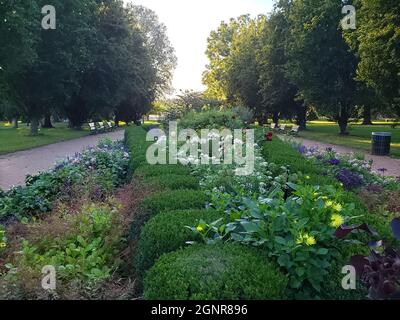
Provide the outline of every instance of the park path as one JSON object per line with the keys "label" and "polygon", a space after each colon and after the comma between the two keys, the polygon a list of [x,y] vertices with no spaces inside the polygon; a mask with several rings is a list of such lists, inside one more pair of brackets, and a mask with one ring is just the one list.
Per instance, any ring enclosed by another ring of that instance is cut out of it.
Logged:
{"label": "park path", "polygon": [[103,138],[109,138],[115,141],[118,140],[122,140],[124,136],[124,130],[118,130],[113,132],[88,136],[72,140],[57,143],[32,149],[8,154],[0,155],[0,189],[7,190],[14,186],[25,185],[25,176],[29,174],[33,175],[51,168],[55,165],[56,162],[83,150],[88,147],[97,145],[98,141]]}
{"label": "park path", "polygon": [[[396,159],[384,156],[375,156],[368,153],[364,152],[366,160],[373,160],[373,164],[372,169],[376,171],[383,168],[388,169],[385,175],[389,176],[400,177],[400,159]],[[356,152],[358,153],[363,152],[362,150],[354,149],[342,146],[340,146],[302,138],[296,138],[296,140],[303,144],[305,147],[309,148],[313,147],[317,147],[322,150],[327,148],[331,148],[335,149],[338,153],[343,154],[348,154]]]}

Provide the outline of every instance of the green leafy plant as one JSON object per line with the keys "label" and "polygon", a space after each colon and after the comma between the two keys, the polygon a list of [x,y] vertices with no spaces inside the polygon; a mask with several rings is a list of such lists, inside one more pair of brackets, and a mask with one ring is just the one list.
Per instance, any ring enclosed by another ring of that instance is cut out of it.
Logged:
{"label": "green leafy plant", "polygon": [[353,216],[354,204],[345,204],[338,202],[341,194],[332,186],[323,187],[304,185],[296,185],[289,183],[294,192],[286,201],[281,197],[276,196],[280,191],[275,191],[268,197],[263,197],[256,200],[245,197],[230,199],[229,195],[217,204],[216,209],[222,213],[225,213],[225,217],[210,224],[202,222],[197,226],[191,227],[192,231],[202,236],[207,243],[212,243],[222,241],[233,241],[263,248],[271,258],[275,259],[281,268],[289,274],[289,287],[297,292],[301,292],[298,297],[304,298],[321,292],[321,286],[325,278],[329,273],[331,264],[339,255],[335,232],[337,227],[354,218]]}

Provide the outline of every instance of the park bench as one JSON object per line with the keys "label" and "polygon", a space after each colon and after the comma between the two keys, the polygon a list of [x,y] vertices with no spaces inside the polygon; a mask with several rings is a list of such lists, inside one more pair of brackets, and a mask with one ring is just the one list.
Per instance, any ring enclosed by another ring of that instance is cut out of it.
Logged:
{"label": "park bench", "polygon": [[100,132],[104,133],[106,130],[106,129],[103,122],[98,122],[98,132]]}
{"label": "park bench", "polygon": [[112,125],[109,125],[111,124],[107,121],[103,121],[103,124],[106,132],[111,132],[113,129]]}
{"label": "park bench", "polygon": [[108,130],[110,131],[114,131],[115,130],[115,126],[113,125],[111,121],[106,121],[107,127],[108,125]]}
{"label": "park bench", "polygon": [[279,132],[285,133],[286,129],[286,124],[283,124],[279,126]]}
{"label": "park bench", "polygon": [[88,123],[90,130],[90,134],[97,134],[97,129],[95,123]]}
{"label": "park bench", "polygon": [[299,132],[300,127],[297,125],[295,125],[291,128],[290,133],[292,135],[297,136]]}

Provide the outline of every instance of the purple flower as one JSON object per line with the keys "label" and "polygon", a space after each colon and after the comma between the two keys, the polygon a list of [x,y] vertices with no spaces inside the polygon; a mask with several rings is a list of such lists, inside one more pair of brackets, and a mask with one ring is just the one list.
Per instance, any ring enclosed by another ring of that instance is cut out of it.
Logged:
{"label": "purple flower", "polygon": [[335,158],[333,158],[329,160],[328,163],[334,166],[336,166],[340,164],[340,160]]}
{"label": "purple flower", "polygon": [[298,148],[298,152],[303,155],[307,153],[307,148],[304,146],[299,146]]}
{"label": "purple flower", "polygon": [[350,190],[355,189],[361,187],[364,183],[364,179],[363,181],[362,177],[346,168],[341,168],[335,177],[342,183],[346,190]]}

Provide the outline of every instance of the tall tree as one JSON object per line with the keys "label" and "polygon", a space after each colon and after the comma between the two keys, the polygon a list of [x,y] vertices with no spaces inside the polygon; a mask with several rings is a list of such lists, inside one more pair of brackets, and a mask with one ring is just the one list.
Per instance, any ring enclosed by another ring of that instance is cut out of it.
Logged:
{"label": "tall tree", "polygon": [[260,37],[260,49],[258,52],[258,58],[260,65],[260,76],[259,83],[261,87],[260,91],[262,95],[265,108],[265,113],[272,115],[274,123],[277,123],[280,115],[292,118],[295,115],[298,123],[302,129],[306,129],[306,107],[299,95],[298,88],[290,82],[286,73],[287,55],[286,50],[287,40],[289,37],[290,27],[288,19],[291,7],[291,1],[285,0],[277,3]]}
{"label": "tall tree", "polygon": [[174,70],[177,64],[177,60],[174,48],[173,48],[167,35],[167,29],[165,25],[159,21],[159,19],[155,12],[145,7],[132,4],[128,4],[127,8],[129,21],[135,30],[140,30],[144,38],[147,50],[148,50],[151,58],[151,65],[155,72],[155,91],[157,98],[161,98],[164,94],[171,93],[171,84]]}
{"label": "tall tree", "polygon": [[345,32],[345,38],[352,48],[358,54],[360,61],[357,70],[357,79],[364,82],[370,87],[376,90],[387,106],[391,107],[400,118],[400,2],[397,0],[356,0],[355,4],[357,11],[357,28],[353,31]]}
{"label": "tall tree", "polygon": [[288,64],[288,74],[291,81],[299,88],[300,92],[306,103],[317,106],[317,108],[325,113],[330,114],[337,119],[340,129],[340,134],[347,134],[348,121],[355,107],[356,83],[354,79],[357,64],[357,60],[354,54],[349,52],[349,48],[343,38],[340,23],[343,17],[341,13],[343,4],[340,0],[294,0],[292,9],[289,16],[289,20],[291,27],[290,38],[287,46],[289,59]]}

